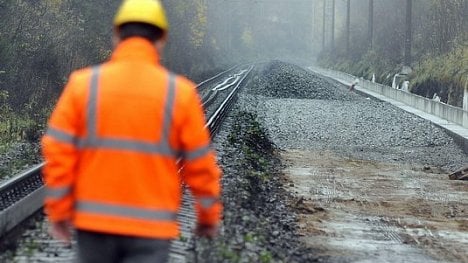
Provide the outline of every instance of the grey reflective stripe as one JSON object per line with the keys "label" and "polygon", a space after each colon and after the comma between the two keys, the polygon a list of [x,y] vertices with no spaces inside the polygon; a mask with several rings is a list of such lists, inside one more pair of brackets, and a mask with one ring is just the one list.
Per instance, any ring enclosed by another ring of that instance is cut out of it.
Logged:
{"label": "grey reflective stripe", "polygon": [[81,212],[97,214],[102,215],[116,216],[128,218],[141,219],[159,221],[175,221],[177,215],[175,212],[163,210],[152,209],[138,208],[129,206],[117,205],[105,204],[93,202],[80,201],[76,203],[76,208],[77,212]]}
{"label": "grey reflective stripe", "polygon": [[97,138],[97,106],[98,90],[100,67],[96,66],[92,68],[92,73],[90,85],[90,93],[88,103],[87,122],[87,126],[88,132],[87,136],[93,140]]}
{"label": "grey reflective stripe", "polygon": [[188,151],[182,153],[183,158],[186,160],[190,161],[204,156],[210,152],[210,146],[208,145],[209,146],[202,147],[198,149],[191,151],[186,152]]}
{"label": "grey reflective stripe", "polygon": [[77,144],[77,137],[71,134],[49,127],[46,132],[46,135],[51,137],[59,141],[75,145]]}
{"label": "grey reflective stripe", "polygon": [[211,208],[212,206],[218,202],[218,198],[210,197],[201,197],[203,198],[198,198],[198,202],[199,201],[202,208],[207,209]]}
{"label": "grey reflective stripe", "polygon": [[136,140],[121,139],[97,136],[97,114],[99,87],[99,82],[100,66],[92,67],[92,72],[90,84],[90,93],[87,108],[87,137],[79,140],[78,145],[79,148],[97,148],[119,150],[126,150],[154,154],[158,154],[177,158],[178,152],[169,146],[169,135],[175,99],[175,81],[176,77],[173,73],[169,73],[168,80],[167,100],[164,106],[163,121],[161,133],[161,139],[159,143],[156,142],[152,143]]}
{"label": "grey reflective stripe", "polygon": [[165,144],[168,145],[169,143],[169,139],[170,125],[172,118],[174,105],[175,93],[175,76],[174,74],[170,72],[169,74],[168,81],[168,90],[166,103],[164,109],[164,117],[162,127],[162,131],[161,144]]}
{"label": "grey reflective stripe", "polygon": [[63,198],[70,194],[72,189],[71,187],[53,187],[47,186],[46,189],[46,198],[59,199]]}
{"label": "grey reflective stripe", "polygon": [[134,140],[112,139],[105,138],[105,139],[86,140],[81,140],[78,145],[79,148],[100,148],[104,149],[127,150],[152,154],[158,154],[172,157],[177,155],[177,152],[170,148],[166,145],[162,145],[151,143],[147,143],[139,141]]}

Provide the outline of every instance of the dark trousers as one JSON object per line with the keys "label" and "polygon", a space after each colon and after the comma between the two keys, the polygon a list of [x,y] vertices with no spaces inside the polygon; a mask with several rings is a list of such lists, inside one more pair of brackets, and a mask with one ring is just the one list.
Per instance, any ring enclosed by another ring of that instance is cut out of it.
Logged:
{"label": "dark trousers", "polygon": [[79,263],[132,263],[136,262],[141,263],[166,263],[168,260],[171,241],[170,240],[142,238],[107,234],[77,230],[77,241],[78,245],[77,254]]}

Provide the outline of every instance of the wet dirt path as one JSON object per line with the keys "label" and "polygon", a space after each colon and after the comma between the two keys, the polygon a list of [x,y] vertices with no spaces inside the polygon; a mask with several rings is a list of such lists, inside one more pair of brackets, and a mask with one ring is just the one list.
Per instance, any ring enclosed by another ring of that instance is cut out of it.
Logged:
{"label": "wet dirt path", "polygon": [[312,246],[323,249],[323,256],[329,256],[336,262],[468,262],[468,181],[449,181],[446,172],[427,167],[380,162],[349,159],[330,152],[319,152],[299,150],[286,150],[281,154],[285,167],[284,172],[290,179],[289,190],[300,198],[299,208],[301,221],[300,226],[303,240]]}

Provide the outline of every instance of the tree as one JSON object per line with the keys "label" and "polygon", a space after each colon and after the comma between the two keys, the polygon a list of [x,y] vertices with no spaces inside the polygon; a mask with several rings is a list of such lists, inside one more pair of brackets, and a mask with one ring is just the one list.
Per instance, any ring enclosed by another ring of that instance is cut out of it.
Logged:
{"label": "tree", "polygon": [[350,26],[351,8],[351,0],[347,0],[347,4],[346,19],[346,53],[349,54],[350,46]]}
{"label": "tree", "polygon": [[448,52],[453,46],[454,42],[459,35],[463,39],[463,34],[467,34],[465,30],[467,27],[467,17],[466,10],[468,10],[467,5],[468,5],[467,0],[448,0],[442,1],[436,0],[432,0],[431,5],[431,19],[430,24],[432,28],[432,37],[430,38],[432,41],[432,50],[439,54]]}
{"label": "tree", "polygon": [[412,36],[412,0],[407,0],[406,11],[406,24],[405,45],[405,64],[406,66],[410,66],[412,61],[411,60],[411,56]]}
{"label": "tree", "polygon": [[332,0],[332,5],[331,9],[332,14],[331,19],[331,49],[334,50],[335,48],[335,10],[335,0]]}
{"label": "tree", "polygon": [[326,31],[326,0],[323,0],[323,10],[322,17],[323,15],[322,30],[322,50],[326,49],[325,48]]}
{"label": "tree", "polygon": [[369,0],[369,6],[368,10],[369,14],[368,15],[368,36],[369,48],[372,49],[373,47],[373,41],[374,23],[374,0]]}

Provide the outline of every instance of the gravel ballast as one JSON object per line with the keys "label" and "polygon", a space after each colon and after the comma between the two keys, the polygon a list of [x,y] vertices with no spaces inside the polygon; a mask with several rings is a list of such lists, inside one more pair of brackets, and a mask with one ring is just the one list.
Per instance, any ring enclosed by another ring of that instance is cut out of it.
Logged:
{"label": "gravel ballast", "polygon": [[[258,100],[254,103],[244,103],[249,110],[258,113],[261,123],[267,128],[270,138],[281,148],[291,148],[302,149],[306,148],[327,149],[332,149],[344,155],[352,155],[363,159],[401,162],[435,166],[447,170],[454,170],[460,167],[467,161],[466,156],[445,131],[432,123],[393,106],[388,103],[365,97],[349,91],[342,85],[335,82],[308,72],[308,78],[304,81],[302,97],[296,92],[289,97],[286,93],[280,97],[252,96],[259,94],[256,87],[282,90],[288,88],[288,79],[275,80],[276,86],[272,86],[270,78],[259,78],[252,91],[247,90],[244,95],[247,101]],[[296,66],[279,62],[272,62],[288,73],[283,75],[303,75],[304,70]],[[314,82],[323,89],[329,90],[331,97],[324,95],[317,97],[311,90],[310,82]],[[276,94],[281,92],[269,91]],[[273,67],[269,65],[265,69]]]}
{"label": "gravel ballast", "polygon": [[[302,213],[300,202],[282,188],[288,183],[280,172],[284,166],[278,158],[278,152],[284,149],[310,149],[331,151],[346,158],[423,166],[431,169],[450,171],[459,168],[466,160],[466,155],[442,129],[427,121],[376,99],[364,97],[353,92],[349,92],[346,87],[331,80],[314,74],[294,65],[276,61],[258,67],[249,84],[240,95],[233,114],[248,113],[265,133],[266,139],[271,140],[275,149],[273,153],[267,154],[257,149],[259,163],[267,162],[270,168],[265,172],[268,179],[260,182],[263,186],[252,191],[244,181],[251,176],[248,171],[257,171],[249,166],[247,170],[241,166],[247,156],[240,154],[239,144],[232,151],[227,147],[221,147],[227,151],[221,158],[225,172],[223,200],[226,204],[223,235],[213,242],[198,242],[197,251],[201,255],[198,262],[258,262],[262,251],[268,254],[265,262],[299,262],[330,261],[330,259],[316,256],[321,252],[302,244],[297,229],[295,211]],[[274,200],[273,206],[268,206],[269,202],[251,202],[249,206],[243,206],[242,198],[257,195],[256,200],[263,199],[265,195]],[[261,242],[245,245],[245,233],[254,233],[261,236]],[[223,255],[234,255],[234,261],[230,261],[220,255],[219,251],[230,251]],[[284,223],[289,224],[289,229],[284,229]],[[267,220],[268,226],[259,222]],[[275,213],[265,212],[272,209]],[[242,121],[238,118],[234,123]]]}

